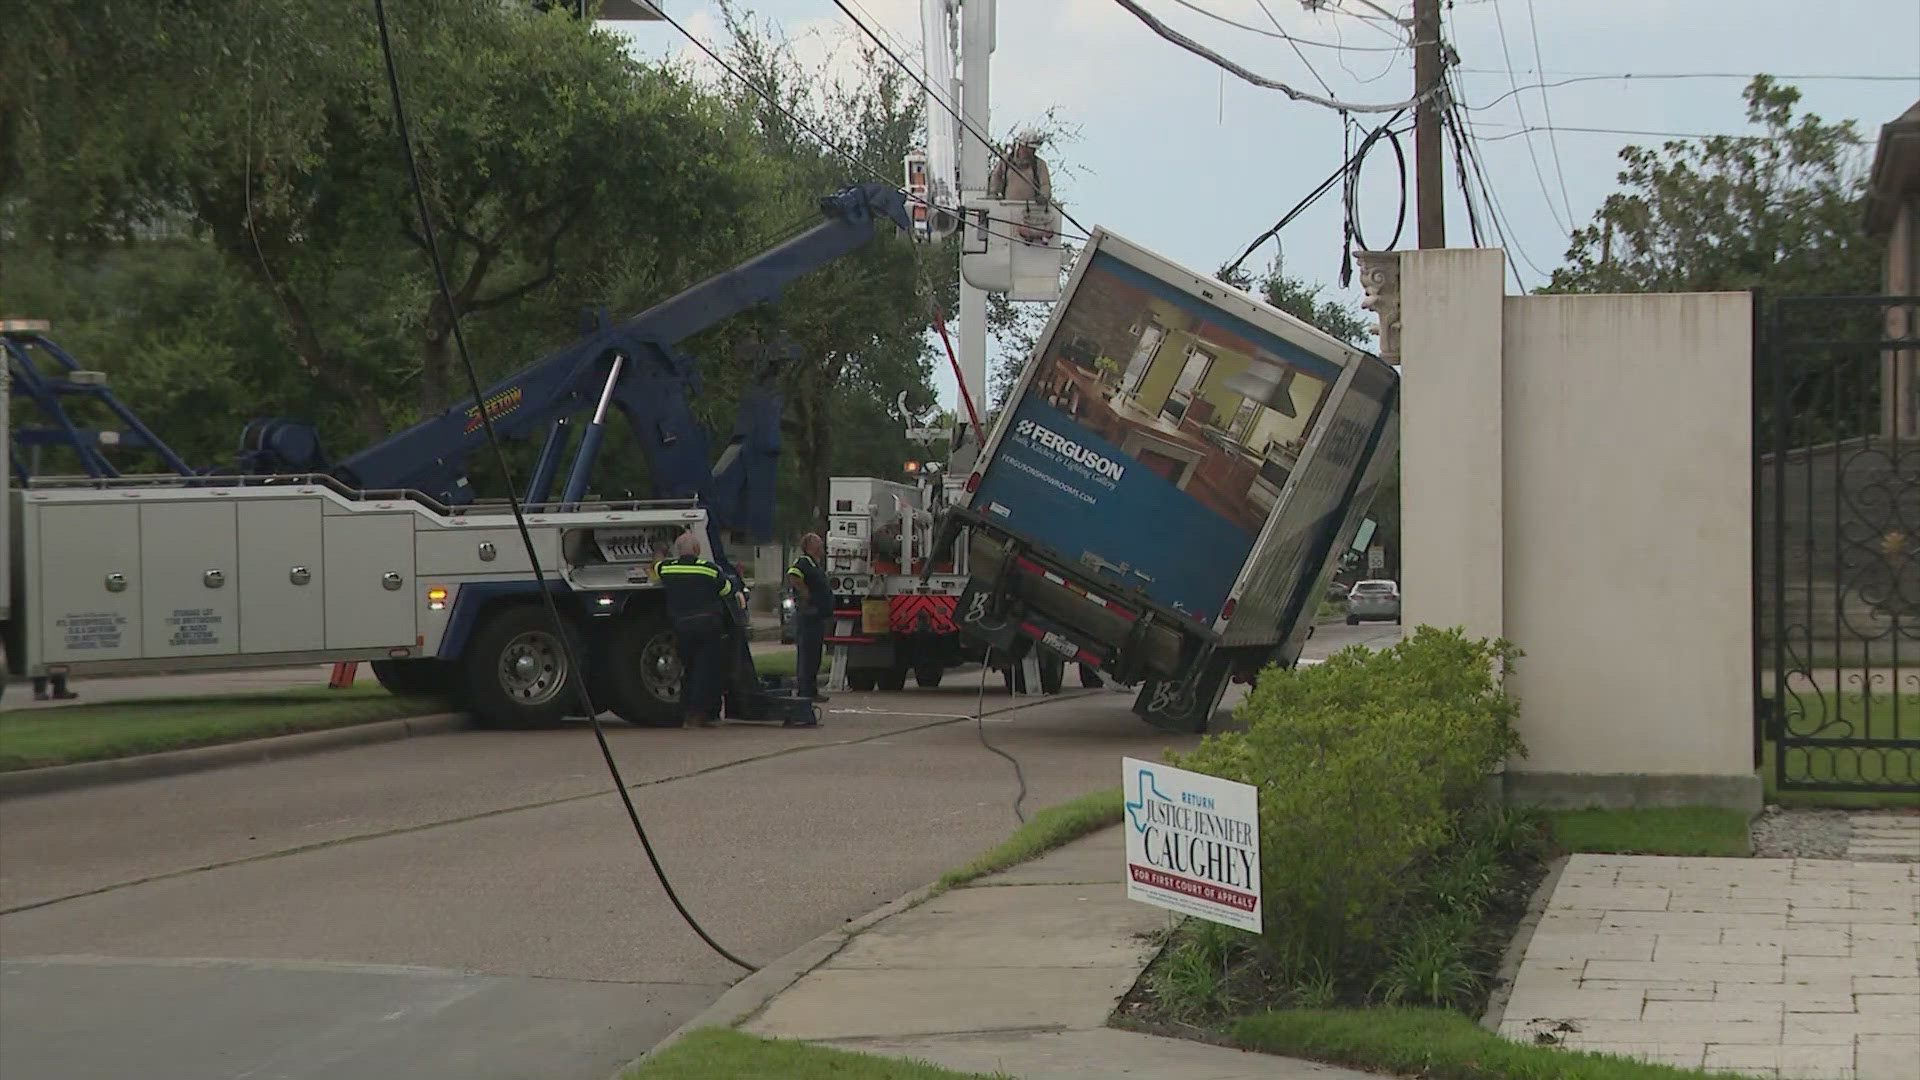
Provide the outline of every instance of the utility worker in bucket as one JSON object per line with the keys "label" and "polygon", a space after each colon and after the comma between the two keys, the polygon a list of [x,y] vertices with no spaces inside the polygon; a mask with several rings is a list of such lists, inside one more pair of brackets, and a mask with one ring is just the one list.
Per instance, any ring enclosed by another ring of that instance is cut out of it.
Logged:
{"label": "utility worker in bucket", "polygon": [[800,554],[787,571],[787,579],[796,591],[795,636],[797,650],[796,695],[822,703],[830,699],[818,692],[817,681],[827,624],[832,620],[834,601],[829,582],[821,563],[825,556],[824,541],[818,533],[809,533],[802,538]]}
{"label": "utility worker in bucket", "polygon": [[663,585],[682,670],[682,702],[686,724],[704,727],[718,726],[724,678],[731,664],[730,649],[732,641],[728,605],[734,604],[732,581],[714,564],[702,558],[698,535],[689,530],[674,541],[675,558],[657,563],[655,569]]}

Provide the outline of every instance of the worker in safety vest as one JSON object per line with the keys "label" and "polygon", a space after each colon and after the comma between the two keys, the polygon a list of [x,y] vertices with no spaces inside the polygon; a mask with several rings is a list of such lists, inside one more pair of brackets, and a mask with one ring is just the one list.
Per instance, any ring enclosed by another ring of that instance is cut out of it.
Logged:
{"label": "worker in safety vest", "polygon": [[809,533],[801,540],[801,553],[787,571],[787,578],[796,591],[797,599],[794,623],[797,650],[796,691],[799,697],[825,702],[828,698],[818,692],[817,681],[826,628],[833,615],[833,596],[821,562],[825,556],[823,539],[816,533]]}
{"label": "worker in safety vest", "polygon": [[717,566],[701,557],[698,536],[689,530],[675,540],[675,558],[657,563],[655,569],[664,587],[668,611],[672,623],[683,674],[681,698],[686,722],[704,727],[718,726],[723,679],[732,661],[729,654],[731,640],[728,605],[732,604],[733,584]]}

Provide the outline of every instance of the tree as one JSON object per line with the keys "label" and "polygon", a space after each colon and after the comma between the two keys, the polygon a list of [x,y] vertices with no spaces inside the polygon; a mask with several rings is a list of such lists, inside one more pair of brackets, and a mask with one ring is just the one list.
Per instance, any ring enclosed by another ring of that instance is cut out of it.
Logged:
{"label": "tree", "polygon": [[1375,334],[1375,320],[1334,299],[1321,299],[1324,284],[1309,284],[1303,279],[1291,277],[1284,272],[1282,256],[1276,255],[1272,263],[1257,279],[1242,268],[1223,266],[1217,275],[1224,283],[1257,296],[1265,302],[1335,337],[1353,344],[1362,345]]}
{"label": "tree", "polygon": [[[785,433],[793,481],[783,517],[791,524],[824,525],[831,475],[850,472],[893,477],[913,452],[902,427],[887,411],[902,389],[921,403],[932,399],[926,287],[941,248],[916,245],[904,237],[883,235],[861,250],[795,282],[782,298],[768,328],[799,345],[800,360],[781,373],[788,406]],[[892,180],[922,133],[922,112],[916,89],[889,59],[855,39],[851,73],[827,81],[800,66],[788,41],[770,24],[755,25],[723,2],[722,14],[729,33],[728,60],[750,86],[730,80],[721,91],[739,115],[751,117],[786,197],[771,204],[788,215],[806,212],[821,196],[857,180]]]}
{"label": "tree", "polygon": [[1758,286],[1778,295],[1860,294],[1878,291],[1878,249],[1865,233],[1860,206],[1866,174],[1860,136],[1851,120],[1828,124],[1813,114],[1794,115],[1800,91],[1758,75],[1743,92],[1749,121],[1763,128],[1762,135],[1667,141],[1658,151],[1630,145],[1619,152],[1625,166],[1618,177],[1625,190],[1609,196],[1588,226],[1573,232],[1566,266],[1555,271],[1545,293],[1732,291]]}

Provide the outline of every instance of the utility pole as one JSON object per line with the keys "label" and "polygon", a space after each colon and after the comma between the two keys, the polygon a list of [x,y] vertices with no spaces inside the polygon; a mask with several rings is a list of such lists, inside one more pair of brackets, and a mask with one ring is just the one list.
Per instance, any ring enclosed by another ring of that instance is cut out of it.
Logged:
{"label": "utility pole", "polygon": [[1441,40],[1441,0],[1413,0],[1412,34],[1414,41],[1414,93],[1426,95],[1416,104],[1415,133],[1415,175],[1418,245],[1422,249],[1445,247],[1443,150],[1440,113],[1445,101],[1444,92],[1427,93],[1441,77],[1444,70]]}
{"label": "utility pole", "polygon": [[[980,136],[990,135],[989,82],[990,57],[995,45],[996,0],[960,0],[960,110],[966,121],[960,133],[959,182],[962,203],[985,196],[989,167],[989,148]],[[963,274],[959,283],[959,362],[965,387],[984,413],[987,402],[987,378],[986,291],[968,284]],[[973,431],[974,445],[982,445],[986,434]]]}

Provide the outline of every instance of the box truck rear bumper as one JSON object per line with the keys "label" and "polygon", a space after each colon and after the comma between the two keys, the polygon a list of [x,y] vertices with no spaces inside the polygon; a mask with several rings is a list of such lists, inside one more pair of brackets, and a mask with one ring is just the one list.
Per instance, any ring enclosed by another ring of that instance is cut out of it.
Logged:
{"label": "box truck rear bumper", "polygon": [[1024,637],[1066,659],[1107,670],[1118,681],[1129,684],[1150,678],[1175,678],[1195,655],[1218,642],[1212,631],[1137,596],[1110,593],[1101,583],[1069,568],[1051,552],[1032,547],[967,510],[957,508],[952,512],[968,526],[972,578],[960,601],[958,617],[964,632],[992,643],[996,651],[1010,649]]}

